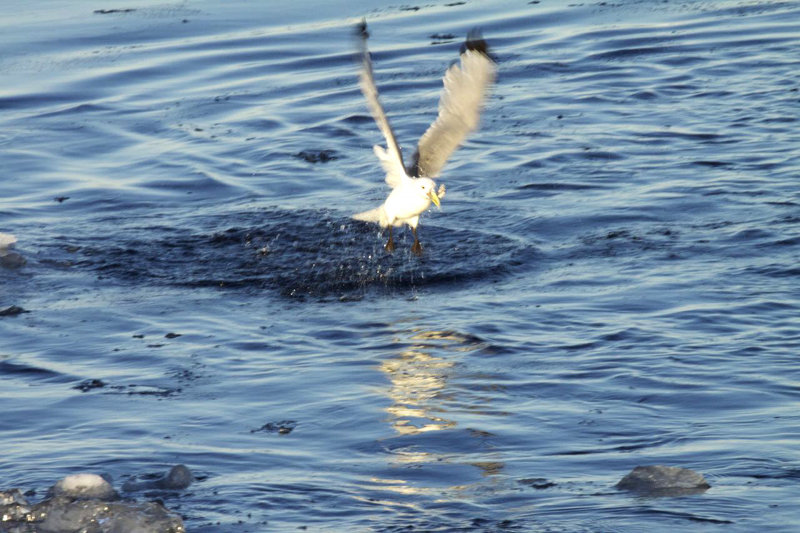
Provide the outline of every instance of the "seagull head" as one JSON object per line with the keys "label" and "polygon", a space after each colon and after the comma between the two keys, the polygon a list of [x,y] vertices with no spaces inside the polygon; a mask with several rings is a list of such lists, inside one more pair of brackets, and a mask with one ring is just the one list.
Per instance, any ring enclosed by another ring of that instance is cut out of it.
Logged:
{"label": "seagull head", "polygon": [[438,207],[440,206],[440,199],[436,192],[434,180],[426,177],[422,177],[415,180],[415,185],[420,188],[421,194],[427,197]]}

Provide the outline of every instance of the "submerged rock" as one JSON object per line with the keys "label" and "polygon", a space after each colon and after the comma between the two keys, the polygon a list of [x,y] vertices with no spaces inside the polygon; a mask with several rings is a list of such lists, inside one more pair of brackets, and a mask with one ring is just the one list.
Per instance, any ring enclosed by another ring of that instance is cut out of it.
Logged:
{"label": "submerged rock", "polygon": [[96,533],[185,533],[185,528],[181,517],[156,502],[119,501],[119,496],[107,480],[97,474],[83,473],[68,476],[55,484],[48,493],[46,499],[36,504],[30,504],[18,488],[0,492],[0,515],[2,519],[1,531],[9,533],[70,533],[78,531]]}
{"label": "submerged rock", "polygon": [[616,484],[617,488],[651,496],[677,496],[700,493],[711,487],[702,475],[692,470],[678,467],[658,465],[650,466],[638,466]]}
{"label": "submerged rock", "polygon": [[180,464],[171,468],[166,474],[158,476],[152,479],[147,479],[140,481],[129,480],[123,486],[123,491],[158,490],[181,490],[187,488],[194,481],[194,477],[189,468],[184,465]]}

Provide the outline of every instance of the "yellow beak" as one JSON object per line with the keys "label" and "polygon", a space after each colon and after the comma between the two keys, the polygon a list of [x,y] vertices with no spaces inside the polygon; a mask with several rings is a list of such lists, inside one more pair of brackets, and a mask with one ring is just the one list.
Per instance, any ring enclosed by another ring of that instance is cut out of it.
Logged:
{"label": "yellow beak", "polygon": [[434,204],[438,207],[440,207],[440,199],[435,190],[432,189],[429,194],[430,198]]}

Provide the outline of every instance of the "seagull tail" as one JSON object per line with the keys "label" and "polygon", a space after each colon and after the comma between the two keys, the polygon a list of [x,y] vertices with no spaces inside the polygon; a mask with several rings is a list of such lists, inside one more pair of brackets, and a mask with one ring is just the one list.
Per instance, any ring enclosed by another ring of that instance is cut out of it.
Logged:
{"label": "seagull tail", "polygon": [[382,226],[388,226],[388,224],[383,206],[378,207],[370,210],[355,214],[352,217],[353,219],[368,222],[373,222],[378,223]]}

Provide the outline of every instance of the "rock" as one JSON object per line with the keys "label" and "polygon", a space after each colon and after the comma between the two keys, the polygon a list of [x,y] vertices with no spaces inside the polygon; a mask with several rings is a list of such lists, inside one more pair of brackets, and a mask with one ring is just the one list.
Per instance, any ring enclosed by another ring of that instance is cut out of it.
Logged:
{"label": "rock", "polygon": [[30,505],[22,493],[19,489],[12,489],[7,491],[0,491],[0,516],[3,522],[14,520],[17,521],[22,521],[31,511]]}
{"label": "rock", "polygon": [[269,422],[259,428],[250,430],[250,433],[263,432],[276,433],[284,435],[291,433],[297,427],[297,422],[290,420],[283,420],[279,422]]}
{"label": "rock", "polygon": [[31,312],[21,307],[13,305],[0,311],[0,317],[9,316],[17,316],[23,313]]}
{"label": "rock", "polygon": [[176,490],[185,489],[195,480],[189,468],[181,464],[172,467],[165,477],[159,483],[161,489]]}
{"label": "rock", "polygon": [[82,392],[87,392],[91,390],[105,387],[106,383],[101,380],[97,379],[88,379],[75,386],[71,387],[74,389],[79,390]]}
{"label": "rock", "polygon": [[[62,533],[71,532],[98,533],[186,533],[182,518],[157,502],[111,501],[118,500],[118,496],[107,480],[95,474],[84,473],[67,476],[52,487],[46,499],[32,506],[18,488],[0,492],[0,531],[12,533]],[[172,483],[185,485],[188,469],[175,467]],[[172,471],[164,478],[170,478]]]}
{"label": "rock", "polygon": [[72,499],[80,499],[117,500],[119,496],[108,481],[99,475],[88,473],[81,473],[67,476],[55,484],[50,490],[49,495],[56,497],[62,496]]}
{"label": "rock", "polygon": [[616,484],[616,488],[651,496],[677,496],[700,493],[711,487],[701,474],[685,468],[659,465],[638,466]]}
{"label": "rock", "polygon": [[180,464],[173,467],[165,474],[151,479],[147,479],[140,481],[129,480],[123,486],[123,490],[127,492],[131,491],[154,490],[181,490],[189,487],[194,480],[194,477],[189,468],[184,465]]}
{"label": "rock", "polygon": [[0,253],[0,264],[3,268],[14,269],[18,268],[25,265],[26,261],[24,257],[18,253],[12,251],[8,251],[4,253]]}
{"label": "rock", "polygon": [[545,478],[526,478],[518,480],[518,483],[531,487],[535,489],[540,490],[551,488],[557,485],[556,483]]}
{"label": "rock", "polygon": [[138,503],[130,502],[106,502],[99,500],[86,500],[72,501],[64,497],[55,497],[38,504],[31,515],[34,521],[38,522],[36,531],[49,532],[70,532],[149,533],[184,533],[185,529],[181,518],[165,509],[161,504],[153,502]]}

